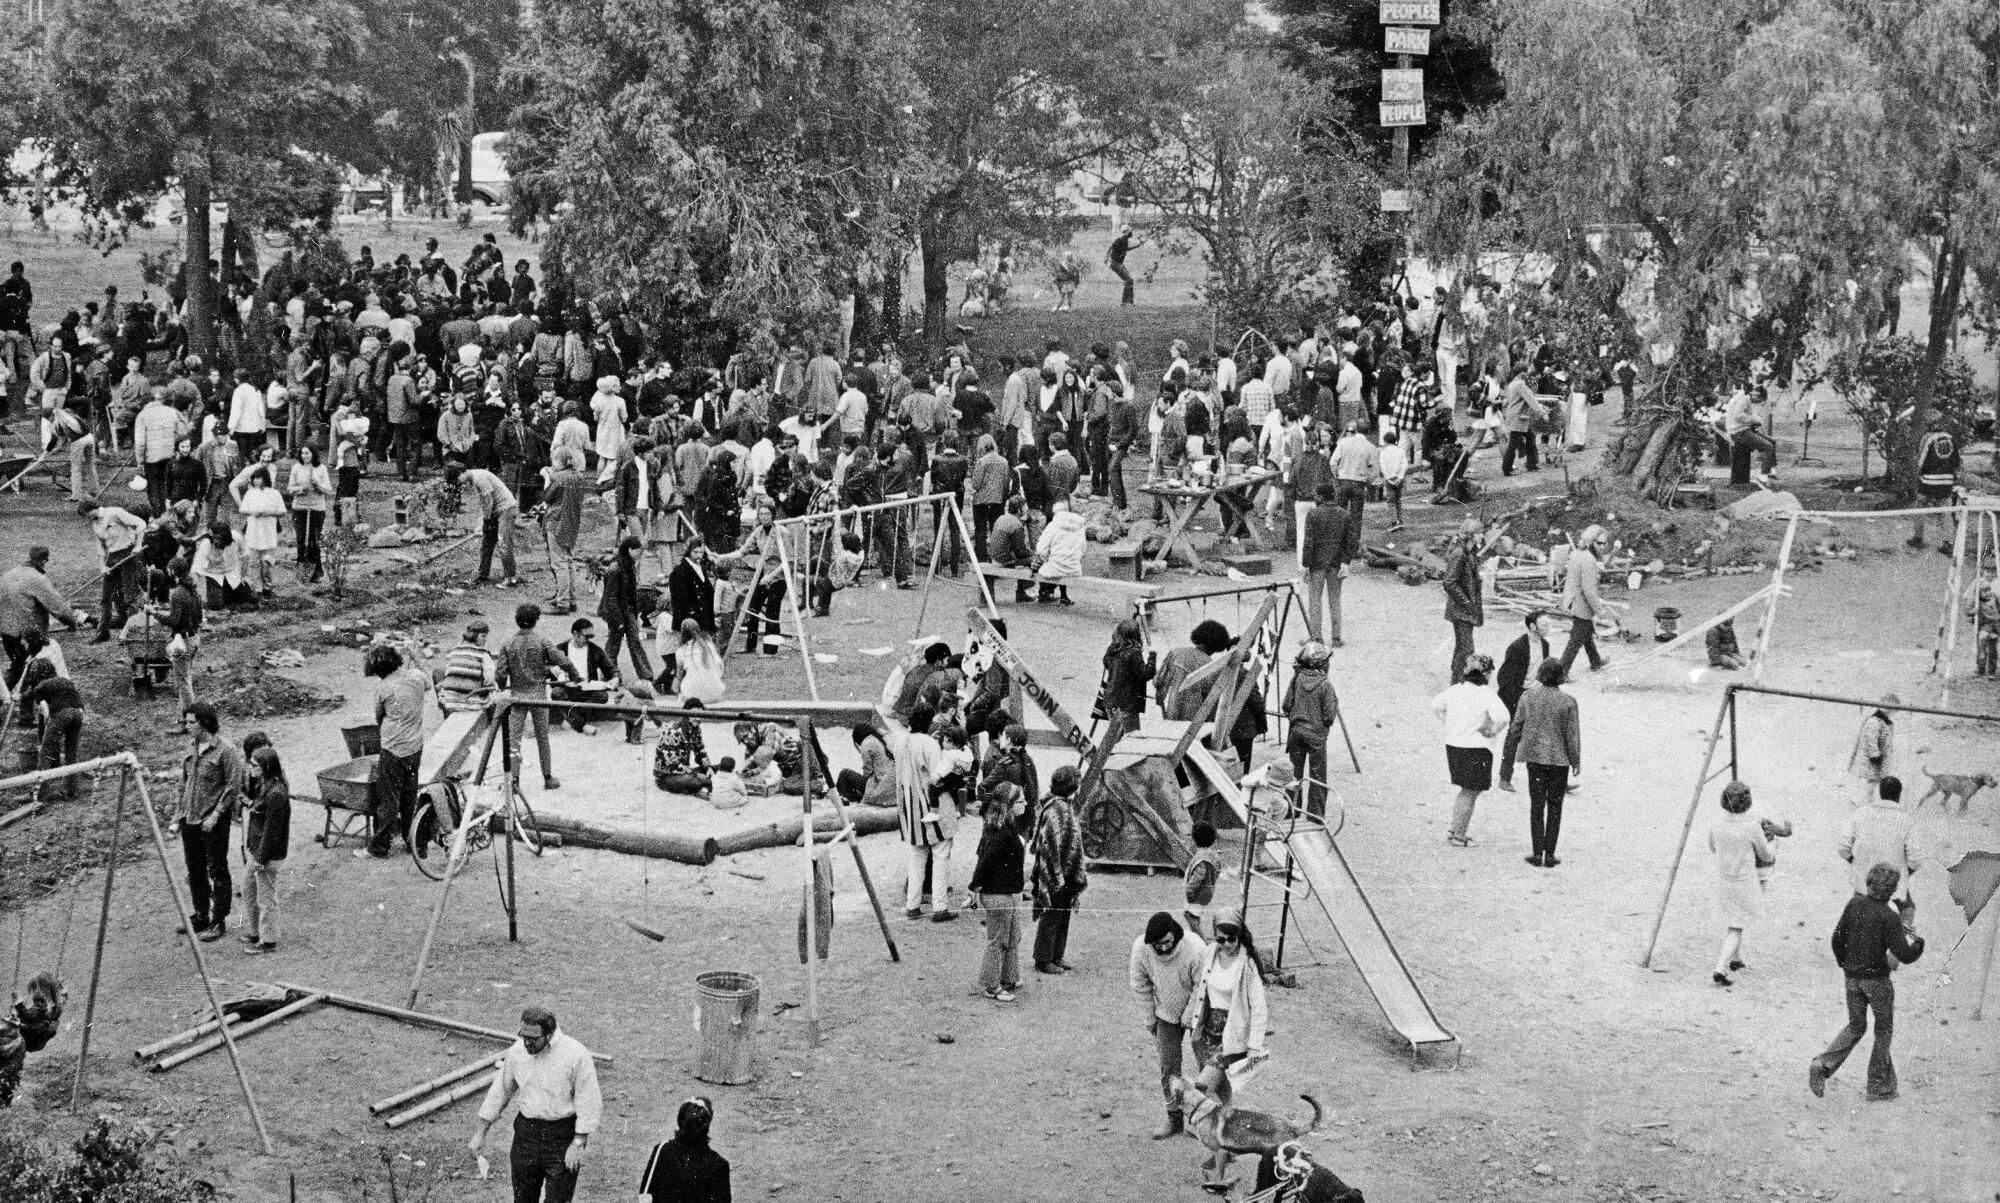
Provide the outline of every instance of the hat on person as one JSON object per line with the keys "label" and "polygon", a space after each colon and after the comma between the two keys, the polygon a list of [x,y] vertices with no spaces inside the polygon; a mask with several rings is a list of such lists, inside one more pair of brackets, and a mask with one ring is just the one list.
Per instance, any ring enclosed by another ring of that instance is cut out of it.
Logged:
{"label": "hat on person", "polygon": [[1330,657],[1330,650],[1326,644],[1314,640],[1306,643],[1298,652],[1296,662],[1300,667],[1324,665]]}
{"label": "hat on person", "polygon": [[336,312],[343,313],[350,312],[353,308],[353,301],[343,299],[337,302],[335,306]]}

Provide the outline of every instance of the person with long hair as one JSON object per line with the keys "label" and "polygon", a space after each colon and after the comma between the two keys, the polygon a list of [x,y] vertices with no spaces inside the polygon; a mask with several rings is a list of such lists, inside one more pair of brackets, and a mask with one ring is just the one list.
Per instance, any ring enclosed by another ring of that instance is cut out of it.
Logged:
{"label": "person with long hair", "polygon": [[730,1203],[730,1163],[710,1148],[710,1130],[715,1109],[709,1098],[697,1096],[682,1102],[677,1114],[677,1131],[675,1137],[654,1146],[641,1177],[638,1193],[654,1203]]}
{"label": "person with long hair", "polygon": [[643,614],[639,593],[639,559],[643,552],[643,544],[639,536],[628,534],[621,539],[603,576],[598,616],[606,624],[607,634],[605,652],[614,670],[622,643],[628,646],[630,658],[639,681],[651,681],[653,674],[640,624]]}
{"label": "person with long hair", "polygon": [[295,561],[300,569],[309,573],[308,582],[317,582],[324,578],[321,539],[330,498],[333,494],[333,483],[316,446],[309,442],[301,442],[296,449],[296,458],[290,472],[289,487],[295,538]]}
{"label": "person with long hair", "polygon": [[1201,1085],[1225,1104],[1232,1091],[1228,1070],[1242,1062],[1264,1059],[1268,1054],[1264,1046],[1268,1017],[1264,973],[1254,939],[1239,910],[1222,911],[1215,920],[1213,941],[1204,954],[1197,985],[1190,996],[1182,1023],[1193,1033],[1193,1050],[1203,1070]]}
{"label": "person with long hair", "polygon": [[1077,768],[1065,764],[1051,775],[1049,792],[1037,813],[1033,838],[1034,864],[1032,873],[1033,901],[1037,927],[1034,945],[1034,963],[1039,972],[1052,975],[1064,973],[1073,968],[1065,960],[1071,915],[1088,882],[1083,856],[1082,833],[1073,800],[1080,783]]}
{"label": "person with long hair", "polygon": [[239,507],[245,518],[243,540],[246,585],[253,584],[261,597],[272,596],[270,554],[280,547],[279,524],[287,509],[283,496],[274,488],[270,468],[261,464],[250,469],[247,487],[241,496]]}
{"label": "person with long hair", "polygon": [[277,880],[280,864],[287,856],[290,819],[290,799],[288,782],[277,750],[266,742],[250,753],[245,808],[244,854],[248,862],[243,894],[249,930],[241,936],[246,956],[274,952],[277,946],[279,903]]}

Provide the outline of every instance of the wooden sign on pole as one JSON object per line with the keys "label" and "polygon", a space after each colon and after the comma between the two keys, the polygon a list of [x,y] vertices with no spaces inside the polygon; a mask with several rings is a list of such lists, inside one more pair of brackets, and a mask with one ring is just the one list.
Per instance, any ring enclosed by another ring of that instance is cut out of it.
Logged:
{"label": "wooden sign on pole", "polygon": [[1380,195],[1380,210],[1385,213],[1407,213],[1411,211],[1412,205],[1411,191],[1405,189],[1382,189]]}
{"label": "wooden sign on pole", "polygon": [[1422,126],[1426,124],[1425,106],[1423,101],[1419,100],[1414,102],[1385,103],[1379,104],[1379,124],[1386,128],[1414,126]]}
{"label": "wooden sign on pole", "polygon": [[1428,55],[1430,47],[1430,30],[1426,28],[1417,28],[1397,26],[1387,26],[1384,30],[1385,40],[1384,53],[1399,55]]}
{"label": "wooden sign on pole", "polygon": [[1379,11],[1379,22],[1385,25],[1419,25],[1432,26],[1441,24],[1441,0],[1380,0]]}
{"label": "wooden sign on pole", "polygon": [[1420,102],[1424,99],[1423,72],[1421,68],[1405,69],[1389,68],[1380,71],[1382,102],[1400,104]]}

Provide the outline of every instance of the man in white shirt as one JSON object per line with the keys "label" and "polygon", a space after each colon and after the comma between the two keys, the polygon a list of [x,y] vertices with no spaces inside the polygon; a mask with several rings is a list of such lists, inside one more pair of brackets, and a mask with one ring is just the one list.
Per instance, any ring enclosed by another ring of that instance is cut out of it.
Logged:
{"label": "man in white shirt", "polygon": [[1293,374],[1293,364],[1287,353],[1288,348],[1281,343],[1279,349],[1267,363],[1264,379],[1270,390],[1274,405],[1285,405],[1289,399]]}
{"label": "man in white shirt", "polygon": [[1336,399],[1336,420],[1343,423],[1364,419],[1368,416],[1365,412],[1362,395],[1363,385],[1362,373],[1352,358],[1355,347],[1351,344],[1343,344],[1340,353],[1335,385]]}
{"label": "man in white shirt", "polygon": [[571,1203],[587,1145],[601,1119],[602,1101],[592,1053],[578,1041],[558,1031],[554,1014],[541,1006],[529,1006],[522,1011],[518,1042],[508,1050],[480,1108],[477,1125],[467,1147],[481,1159],[487,1133],[511,1101],[518,1102],[509,1165],[515,1203]]}
{"label": "man in white shirt", "polygon": [[838,421],[842,436],[850,434],[860,437],[864,434],[868,408],[866,395],[860,389],[850,386],[840,394],[834,408],[834,416]]}
{"label": "man in white shirt", "polygon": [[1215,370],[1215,387],[1224,408],[1237,402],[1238,374],[1237,366],[1232,355],[1226,351],[1218,351]]}

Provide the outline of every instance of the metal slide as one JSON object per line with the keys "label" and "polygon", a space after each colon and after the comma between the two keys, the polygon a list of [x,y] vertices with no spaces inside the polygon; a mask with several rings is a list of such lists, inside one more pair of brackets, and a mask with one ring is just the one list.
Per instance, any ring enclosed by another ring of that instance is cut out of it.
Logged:
{"label": "metal slide", "polygon": [[[1320,824],[1302,825],[1287,839],[1267,838],[1267,846],[1274,855],[1289,849],[1294,867],[1303,877],[1391,1027],[1411,1045],[1413,1055],[1426,1046],[1457,1042],[1457,1038],[1443,1027],[1401,957],[1331,834]],[[1202,775],[1248,827],[1245,798],[1235,781],[1199,742],[1190,747],[1185,766]]]}

